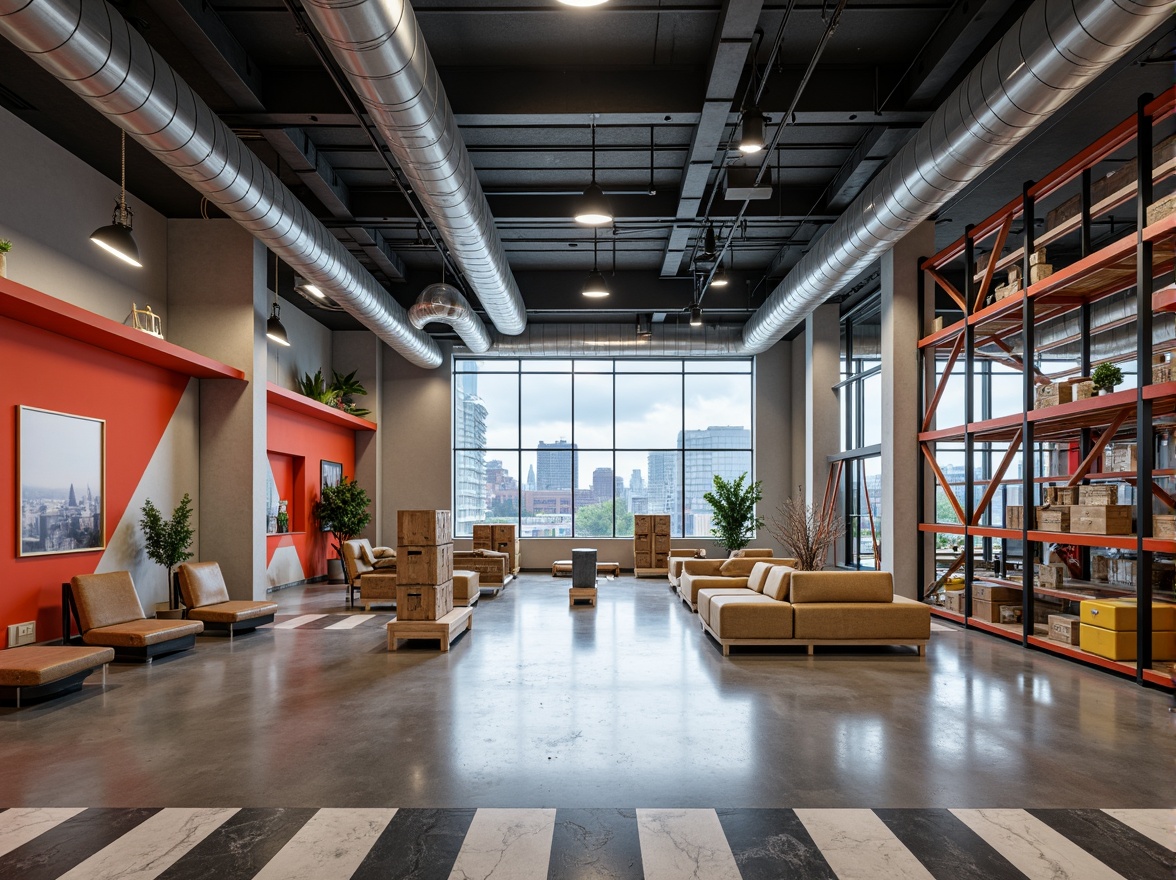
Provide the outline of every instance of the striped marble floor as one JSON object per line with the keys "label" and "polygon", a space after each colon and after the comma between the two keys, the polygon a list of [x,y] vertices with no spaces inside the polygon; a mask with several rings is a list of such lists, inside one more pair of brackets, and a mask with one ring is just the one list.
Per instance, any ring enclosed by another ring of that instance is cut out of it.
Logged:
{"label": "striped marble floor", "polygon": [[317,614],[280,615],[275,618],[275,622],[259,629],[285,630],[296,629],[306,631],[318,630],[332,632],[345,632],[360,629],[383,627],[396,616],[392,613]]}
{"label": "striped marble floor", "polygon": [[153,809],[13,808],[0,811],[0,877],[24,880],[205,880],[322,880],[411,878],[417,880],[778,880],[785,878],[833,880],[1013,880],[1171,880],[1176,865],[1172,810],[866,809],[279,809],[233,808]]}

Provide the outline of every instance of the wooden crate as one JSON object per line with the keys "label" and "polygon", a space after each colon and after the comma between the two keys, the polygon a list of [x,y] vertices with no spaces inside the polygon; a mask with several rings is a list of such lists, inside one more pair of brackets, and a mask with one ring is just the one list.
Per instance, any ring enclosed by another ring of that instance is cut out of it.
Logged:
{"label": "wooden crate", "polygon": [[1153,518],[1153,536],[1159,538],[1176,538],[1176,516],[1168,515],[1155,515]]}
{"label": "wooden crate", "polygon": [[1104,454],[1104,461],[1103,468],[1105,472],[1113,473],[1126,472],[1134,472],[1138,469],[1137,454],[1137,443],[1132,442],[1128,443],[1115,444],[1113,449],[1109,448]]}
{"label": "wooden crate", "polygon": [[1070,506],[1054,506],[1047,508],[1038,508],[1036,514],[1037,528],[1044,531],[1066,532],[1070,530]]}
{"label": "wooden crate", "polygon": [[1058,383],[1054,382],[1037,388],[1035,403],[1035,409],[1041,409],[1071,402],[1074,388],[1068,383]]}
{"label": "wooden crate", "polygon": [[1100,483],[1102,484],[1084,485],[1078,487],[1079,491],[1078,504],[1086,506],[1097,506],[1116,505],[1118,501],[1118,486],[1113,483]]}
{"label": "wooden crate", "polygon": [[1092,380],[1084,379],[1071,382],[1072,394],[1072,400],[1086,400],[1094,397],[1094,389]]}
{"label": "wooden crate", "polygon": [[1034,266],[1046,263],[1047,257],[1045,247],[1037,247],[1030,255],[1029,260],[1030,266]]}
{"label": "wooden crate", "polygon": [[492,525],[493,535],[494,544],[509,543],[513,545],[517,538],[516,529],[516,525],[512,524],[496,524]]}
{"label": "wooden crate", "polygon": [[653,539],[653,549],[655,554],[668,554],[670,547],[670,536],[667,534],[656,534]]}
{"label": "wooden crate", "polygon": [[[1005,528],[1012,529],[1020,529],[1024,528],[1024,507],[1020,505],[1009,505],[1005,507]],[[1032,529],[1033,525],[1031,521],[1028,526]]]}
{"label": "wooden crate", "polygon": [[398,583],[410,585],[437,585],[452,580],[454,568],[452,543],[438,546],[397,546],[397,575]]}
{"label": "wooden crate", "polygon": [[1013,608],[1018,612],[1022,611],[1020,603],[1000,602],[990,602],[973,598],[971,617],[990,623],[1001,623],[1002,608]]}
{"label": "wooden crate", "polygon": [[477,550],[493,550],[494,548],[493,542],[490,540],[475,539],[472,545],[472,549]]}
{"label": "wooden crate", "polygon": [[653,555],[653,561],[652,568],[657,569],[668,569],[669,556],[668,553],[655,552]]}
{"label": "wooden crate", "polygon": [[634,517],[634,532],[635,536],[642,535],[652,535],[653,531],[652,516],[647,514],[636,514]]}
{"label": "wooden crate", "polygon": [[1048,618],[1049,629],[1048,638],[1065,644],[1074,645],[1079,645],[1080,621],[1079,616],[1068,614],[1051,614]]}
{"label": "wooden crate", "polygon": [[1063,585],[1066,568],[1063,564],[1051,563],[1038,566],[1038,585],[1047,589],[1061,589]]}
{"label": "wooden crate", "polygon": [[1044,263],[1039,263],[1030,266],[1030,284],[1036,283],[1053,274],[1053,268],[1052,264]]}
{"label": "wooden crate", "polygon": [[635,551],[642,552],[652,552],[653,546],[653,536],[647,533],[645,534],[634,534],[634,545]]}
{"label": "wooden crate", "polygon": [[977,582],[973,584],[972,596],[974,600],[999,603],[1000,602],[1013,602],[1020,603],[1021,593],[1020,589],[991,585]]}
{"label": "wooden crate", "polygon": [[434,585],[397,585],[397,600],[396,615],[398,620],[439,620],[453,610],[453,584],[450,580],[443,583]]}
{"label": "wooden crate", "polygon": [[[493,526],[488,524],[474,524],[472,531],[472,536],[475,543],[475,549],[490,549],[490,545],[493,541]],[[478,547],[478,542],[484,542],[486,547]]]}
{"label": "wooden crate", "polygon": [[1132,507],[1128,505],[1111,505],[1080,506],[1071,507],[1070,520],[1070,531],[1082,534],[1123,535],[1132,533]]}
{"label": "wooden crate", "polygon": [[670,515],[655,515],[653,518],[653,531],[655,535],[662,536],[668,536],[670,533]]}
{"label": "wooden crate", "polygon": [[434,546],[452,543],[452,522],[450,510],[399,510],[397,516],[397,543],[401,546]]}
{"label": "wooden crate", "polygon": [[635,568],[648,568],[652,567],[652,555],[651,551],[645,550],[635,551]]}
{"label": "wooden crate", "polygon": [[1108,582],[1109,578],[1110,561],[1108,557],[1101,555],[1093,555],[1091,558],[1091,577],[1093,581],[1103,583]]}
{"label": "wooden crate", "polygon": [[519,571],[520,558],[519,541],[515,539],[510,541],[496,542],[490,549],[500,553],[506,553],[508,556],[508,570],[516,575]]}
{"label": "wooden crate", "polygon": [[1172,194],[1151,204],[1147,209],[1146,220],[1147,225],[1154,224],[1176,212],[1176,194]]}
{"label": "wooden crate", "polygon": [[1152,384],[1160,384],[1174,381],[1175,373],[1172,362],[1153,364],[1152,369]]}
{"label": "wooden crate", "polygon": [[1079,500],[1078,487],[1058,486],[1049,486],[1045,488],[1046,500],[1051,506],[1069,506],[1078,504]]}

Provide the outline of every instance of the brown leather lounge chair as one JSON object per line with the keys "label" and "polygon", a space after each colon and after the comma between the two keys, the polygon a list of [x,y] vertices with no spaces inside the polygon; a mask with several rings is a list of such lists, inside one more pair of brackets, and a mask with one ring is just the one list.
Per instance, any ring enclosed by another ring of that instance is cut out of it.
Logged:
{"label": "brown leather lounge chair", "polygon": [[267,601],[231,600],[218,563],[214,562],[184,563],[177,568],[182,600],[186,608],[186,618],[203,622],[205,630],[226,630],[231,640],[236,632],[250,631],[273,621],[278,608],[277,604]]}
{"label": "brown leather lounge chair", "polygon": [[[195,646],[195,636],[203,631],[204,624],[197,620],[159,620],[146,618],[128,571],[75,576],[67,586],[67,603],[75,612],[83,642],[88,645],[114,648],[116,660],[136,660],[150,662],[155,656],[189,649]],[[70,640],[68,612],[62,632],[66,643]]]}

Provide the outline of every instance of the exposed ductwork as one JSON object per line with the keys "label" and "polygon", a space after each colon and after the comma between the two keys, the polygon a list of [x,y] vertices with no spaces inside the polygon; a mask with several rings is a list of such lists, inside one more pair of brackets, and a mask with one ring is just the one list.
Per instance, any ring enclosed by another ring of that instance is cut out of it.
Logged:
{"label": "exposed ductwork", "polygon": [[263,164],[123,18],[105,0],[0,0],[0,32],[68,87],[108,117],[303,276],[312,281],[387,344],[414,364],[435,369],[443,361],[439,346],[425,334],[408,325],[405,312],[347,250]]}
{"label": "exposed ductwork", "polygon": [[600,324],[535,323],[531,321],[522,335],[508,338],[495,333],[493,345],[486,357],[528,357],[577,358],[741,357],[744,353],[738,327],[711,325],[698,328],[683,324],[653,324],[651,336],[639,337],[634,325]]}
{"label": "exposed ductwork", "polygon": [[303,5],[355,89],[459,266],[486,314],[502,334],[520,334],[527,324],[526,311],[492,216],[415,15],[407,0],[305,0]]}
{"label": "exposed ductwork", "polygon": [[928,218],[1146,36],[1170,14],[1171,0],[1037,0],[932,116],[791,271],[744,327],[743,340],[750,354],[767,350],[818,306],[851,281],[918,224]]}
{"label": "exposed ductwork", "polygon": [[430,322],[450,324],[461,337],[469,351],[480,354],[485,353],[491,346],[490,336],[484,324],[473,311],[468,302],[458,289],[446,283],[435,283],[426,287],[408,312],[409,320],[415,328],[422,329]]}

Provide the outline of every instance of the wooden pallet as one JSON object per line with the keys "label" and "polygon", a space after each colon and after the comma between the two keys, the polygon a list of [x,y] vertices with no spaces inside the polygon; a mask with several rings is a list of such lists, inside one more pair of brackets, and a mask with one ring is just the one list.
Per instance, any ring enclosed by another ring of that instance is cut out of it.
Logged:
{"label": "wooden pallet", "polygon": [[468,607],[455,609],[436,621],[400,620],[394,619],[387,624],[388,638],[388,649],[392,651],[398,650],[400,641],[409,639],[430,640],[438,641],[440,652],[449,652],[449,647],[463,632],[472,629],[473,609]]}
{"label": "wooden pallet", "polygon": [[580,602],[586,602],[595,608],[597,601],[597,588],[593,587],[571,587],[569,590],[569,607],[573,606]]}
{"label": "wooden pallet", "polygon": [[669,572],[669,568],[635,568],[635,577],[642,578],[667,577]]}

